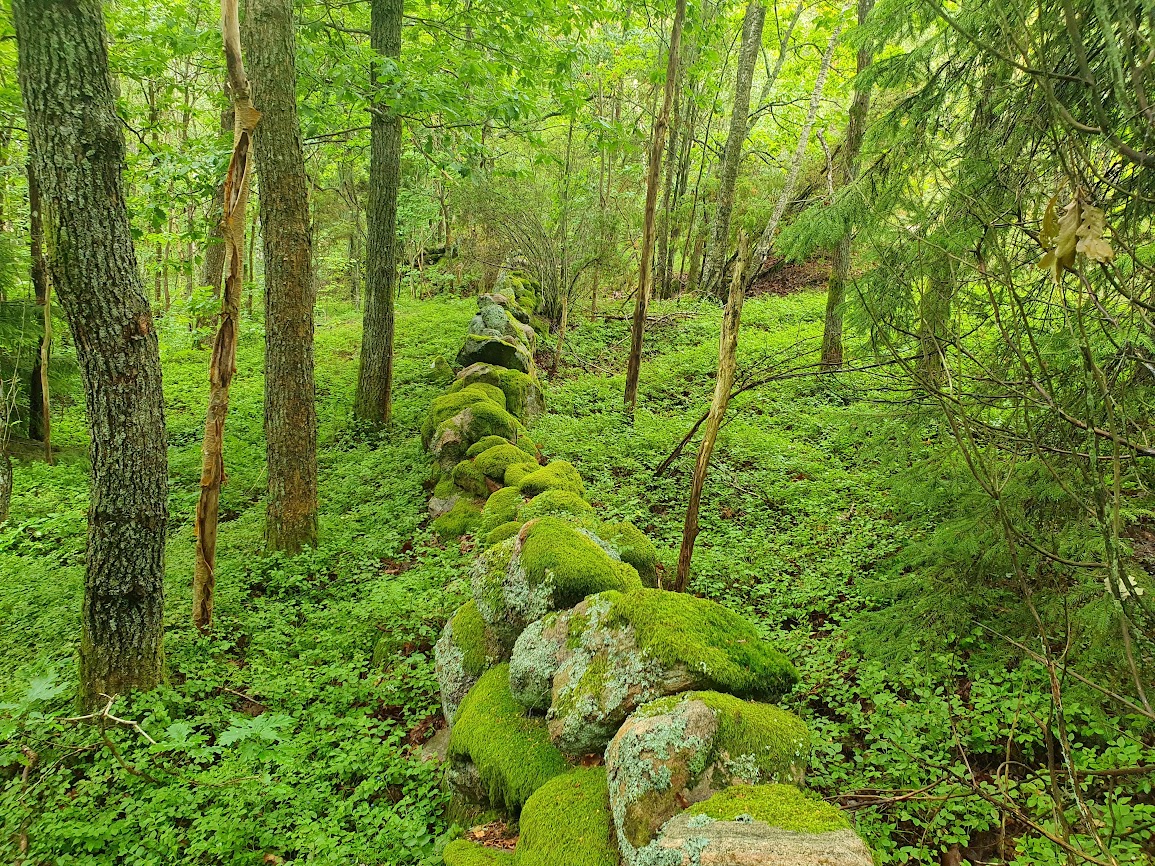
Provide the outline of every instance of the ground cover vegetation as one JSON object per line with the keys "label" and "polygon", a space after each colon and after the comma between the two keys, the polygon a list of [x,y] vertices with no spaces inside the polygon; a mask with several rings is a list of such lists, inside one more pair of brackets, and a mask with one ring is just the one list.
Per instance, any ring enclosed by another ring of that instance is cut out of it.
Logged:
{"label": "ground cover vegetation", "polygon": [[[854,829],[879,863],[1140,864],[1155,861],[1155,570],[1150,428],[1155,346],[1150,168],[1155,164],[1152,10],[1112,0],[737,3],[333,2],[16,0],[0,21],[0,860],[24,864],[605,863],[617,857],[613,822],[599,811],[621,773],[601,748],[622,720],[592,734],[553,724],[607,676],[603,660],[585,667],[569,693],[511,651],[515,638],[566,622],[566,651],[581,659],[591,618],[631,630],[647,659],[711,672],[629,718],[709,711],[719,731],[697,762],[771,741],[773,773],[690,806],[671,823],[776,816],[780,828]],[[499,814],[462,810],[428,741],[457,717],[448,757],[472,759]],[[434,659],[445,633],[462,654],[462,694],[448,697]],[[526,607],[496,614],[511,562],[526,585]],[[515,747],[469,719],[501,719]],[[597,741],[575,770],[564,751]]]}

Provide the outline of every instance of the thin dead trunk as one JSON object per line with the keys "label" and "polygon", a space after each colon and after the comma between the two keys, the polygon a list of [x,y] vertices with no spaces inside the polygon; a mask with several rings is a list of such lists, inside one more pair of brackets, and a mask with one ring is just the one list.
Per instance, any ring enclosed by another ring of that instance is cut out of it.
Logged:
{"label": "thin dead trunk", "polygon": [[318,542],[317,438],[313,355],[315,287],[312,258],[312,238],[305,166],[296,101],[296,79],[292,0],[248,0],[245,25],[249,64],[255,96],[262,109],[262,119],[254,135],[255,159],[261,187],[260,212],[263,229],[265,270],[265,424],[268,478],[266,526],[266,549],[295,553]]}
{"label": "thin dead trunk", "polygon": [[[824,368],[840,368],[843,362],[843,326],[842,309],[845,299],[845,286],[850,272],[853,225],[847,225],[842,236],[834,246],[828,287],[821,360]],[[849,111],[846,133],[842,148],[840,172],[836,182],[840,188],[853,183],[857,176],[859,159],[871,97],[869,85],[857,84]],[[860,76],[872,63],[870,48],[864,47],[857,51],[857,72]],[[858,0],[858,25],[863,26],[874,4],[874,0]]]}
{"label": "thin dead trunk", "polygon": [[193,622],[202,632],[211,627],[215,581],[215,560],[220,489],[225,479],[223,459],[223,433],[229,405],[229,390],[234,373],[239,319],[239,306],[243,284],[244,231],[251,170],[251,141],[260,113],[253,107],[241,52],[237,0],[222,0],[222,35],[234,110],[234,147],[226,175],[222,225],[226,252],[225,279],[220,320],[210,364],[210,393],[202,451],[202,473],[195,521],[197,540],[193,590]]}
{"label": "thin dead trunk", "polygon": [[51,321],[50,279],[46,252],[41,195],[34,168],[30,159],[27,165],[29,212],[31,276],[36,302],[42,306],[43,326],[39,349],[30,384],[29,422],[28,426],[29,438],[43,442],[45,460],[52,463],[50,395],[48,378],[52,340]]}
{"label": "thin dead trunk", "polygon": [[675,591],[684,592],[688,583],[694,547],[699,530],[700,502],[710,462],[720,427],[727,408],[735,376],[740,320],[745,294],[748,245],[746,234],[742,233],[739,239],[739,250],[729,291],[729,297],[721,328],[715,389],[703,439],[699,448],[695,465],[677,567]]}
{"label": "thin dead trunk", "polygon": [[682,31],[686,8],[686,0],[677,0],[675,15],[672,23],[663,103],[655,121],[647,170],[643,236],[639,265],[639,277],[631,330],[631,345],[628,361],[624,397],[625,409],[632,420],[635,411],[645,324],[651,292],[651,273],[655,236],[655,217],[660,170],[676,82],[679,71],[679,55]]}
{"label": "thin dead trunk", "polygon": [[[223,181],[216,186],[210,208],[208,219],[208,240],[205,249],[199,285],[211,287],[214,298],[220,296],[225,260],[225,247],[222,231],[222,224],[224,193],[224,185]],[[231,104],[221,111],[221,135],[231,134],[235,124]],[[225,86],[225,95],[228,100],[228,87]]]}

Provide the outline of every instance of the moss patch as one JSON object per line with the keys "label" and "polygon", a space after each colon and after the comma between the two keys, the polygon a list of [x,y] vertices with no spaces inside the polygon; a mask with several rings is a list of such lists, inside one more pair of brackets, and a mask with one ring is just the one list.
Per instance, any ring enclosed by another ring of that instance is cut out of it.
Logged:
{"label": "moss patch", "polygon": [[507,468],[504,478],[504,483],[508,486],[517,488],[522,480],[527,476],[534,472],[539,470],[540,466],[535,462],[526,462],[524,463],[512,465]]}
{"label": "moss patch", "polygon": [[580,495],[584,495],[584,484],[580,475],[570,462],[562,460],[554,460],[544,467],[540,468],[526,476],[519,481],[519,487],[527,496],[534,496],[548,489],[558,489],[569,490]]}
{"label": "moss patch", "polygon": [[488,498],[482,512],[483,520],[480,528],[480,532],[488,532],[502,524],[516,519],[519,509],[525,500],[520,491],[512,487],[505,487],[496,491]]}
{"label": "moss patch", "polygon": [[633,593],[606,593],[611,605],[609,623],[628,623],[634,627],[639,647],[669,667],[685,665],[703,685],[742,697],[773,700],[788,692],[799,679],[795,668],[783,655],[761,638],[752,623],[715,602],[681,593],[643,588]]}
{"label": "moss patch", "polygon": [[502,445],[507,445],[511,444],[509,440],[501,436],[493,435],[484,437],[469,447],[466,453],[467,457],[474,457],[483,452],[491,448]]}
{"label": "moss patch", "polygon": [[741,816],[749,816],[754,819],[785,830],[804,833],[821,833],[850,829],[849,821],[841,811],[832,805],[808,796],[792,785],[770,784],[752,786],[740,785],[729,787],[703,802],[690,806],[687,812],[692,815],[703,815],[718,820],[733,820]]}
{"label": "moss patch", "polygon": [[498,481],[503,481],[508,466],[526,463],[526,452],[514,445],[508,443],[487,449],[476,456],[475,461],[478,468],[485,475]]}
{"label": "moss patch", "polygon": [[465,698],[458,710],[448,749],[449,758],[470,759],[475,765],[491,802],[517,812],[532,794],[548,781],[566,770],[567,766],[564,756],[551,742],[543,719],[525,717],[523,707],[514,700],[509,690],[509,664],[502,664],[487,671]]}
{"label": "moss patch", "polygon": [[479,612],[476,603],[470,600],[457,611],[452,620],[452,641],[463,654],[463,667],[471,677],[479,677],[484,671],[487,665],[486,625]]}
{"label": "moss patch", "polygon": [[457,486],[478,496],[484,498],[490,494],[485,475],[475,461],[467,459],[459,462],[454,468],[452,474],[453,481]]}
{"label": "moss patch", "polygon": [[521,835],[517,846],[516,859],[518,866],[617,866],[619,853],[613,840],[605,769],[601,767],[575,769],[552,779],[530,797],[523,810],[520,823]]}
{"label": "moss patch", "polygon": [[541,389],[538,379],[519,370],[488,364],[479,364],[463,370],[460,377],[450,388],[450,392],[457,392],[475,383],[482,383],[501,389],[505,398],[505,408],[521,420],[525,422],[531,403],[537,403],[540,409],[541,397]]}
{"label": "moss patch", "polygon": [[464,498],[458,500],[449,511],[437,518],[433,523],[434,531],[443,539],[456,538],[474,531],[481,519],[481,504]]}
{"label": "moss patch", "polygon": [[578,494],[572,491],[554,488],[540,493],[522,507],[517,517],[524,521],[545,516],[570,515],[581,518],[593,518],[594,508]]}
{"label": "moss patch", "polygon": [[519,561],[531,586],[547,583],[551,584],[553,608],[558,609],[574,606],[588,595],[610,589],[628,590],[640,587],[640,579],[632,567],[614,559],[588,536],[558,517],[546,517],[536,521],[530,526],[522,544]]}
{"label": "moss patch", "polygon": [[498,389],[487,389],[481,386],[471,386],[458,391],[445,394],[433,400],[422,426],[422,434],[425,444],[429,443],[439,425],[456,415],[464,409],[479,404],[488,403],[494,408],[504,412],[504,394],[501,404],[495,403],[490,392]]}
{"label": "moss patch", "polygon": [[623,561],[629,563],[637,570],[644,586],[653,588],[657,587],[657,575],[658,557],[657,550],[647,536],[631,523],[627,521],[604,524],[598,529],[598,535],[617,552]]}
{"label": "moss patch", "polygon": [[512,853],[503,850],[487,848],[476,843],[464,839],[460,839],[449,843],[444,850],[443,855],[446,866],[513,866],[515,859]]}
{"label": "moss patch", "polygon": [[491,546],[513,537],[517,534],[523,524],[519,521],[516,520],[504,523],[491,530],[485,537],[485,542],[487,546]]}

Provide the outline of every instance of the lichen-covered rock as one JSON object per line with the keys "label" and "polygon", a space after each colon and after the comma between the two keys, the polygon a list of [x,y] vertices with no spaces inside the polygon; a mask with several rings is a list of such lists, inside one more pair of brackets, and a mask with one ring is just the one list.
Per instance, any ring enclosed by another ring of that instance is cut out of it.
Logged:
{"label": "lichen-covered rock", "polygon": [[743,786],[730,788],[705,801],[692,806],[666,823],[657,839],[626,862],[628,866],[872,866],[873,860],[869,850],[840,811],[829,804],[808,797],[793,786],[783,785]]}
{"label": "lichen-covered rock", "polygon": [[471,600],[461,607],[446,624],[434,649],[435,662],[444,716],[451,725],[460,703],[487,669],[509,658],[511,647],[481,617],[475,602]]}
{"label": "lichen-covered rock", "polygon": [[607,792],[606,771],[601,767],[577,768],[551,779],[531,795],[524,805],[520,820],[520,836],[516,850],[516,863],[520,866],[617,866],[619,859],[616,845],[613,840]]}
{"label": "lichen-covered rock", "polygon": [[507,468],[512,465],[522,464],[526,462],[527,456],[525,451],[511,444],[503,444],[488,449],[477,455],[474,459],[478,469],[485,475],[501,483],[504,479]]}
{"label": "lichen-covered rock", "polygon": [[[543,721],[526,715],[525,709],[513,699],[509,689],[509,666],[503,664],[491,668],[484,673],[459,706],[448,749],[449,760],[455,764],[473,764],[489,804],[516,813],[530,796],[550,779],[569,769],[563,756],[551,742]],[[457,793],[462,796],[473,796],[474,792],[459,789]]]}
{"label": "lichen-covered rock", "polygon": [[525,423],[544,412],[544,397],[541,386],[536,376],[518,370],[485,363],[477,363],[463,369],[457,376],[457,380],[451,387],[451,391],[459,390],[479,381],[500,388],[506,396],[506,409]]}
{"label": "lichen-covered rock", "polygon": [[737,783],[752,785],[768,782],[800,781],[809,755],[809,734],[803,722],[791,713],[772,705],[752,703],[717,692],[693,692],[660,699],[640,707],[621,727],[606,750],[606,766],[610,781],[610,795],[619,842],[628,859],[654,839],[662,825],[687,804],[706,800],[716,792]]}
{"label": "lichen-covered rock", "polygon": [[525,523],[516,536],[491,547],[478,558],[471,579],[473,595],[485,620],[504,634],[516,638],[527,625],[553,611],[567,609],[590,594],[613,588],[625,590],[640,588],[640,580],[632,567],[614,558],[591,535],[560,518],[547,517]]}
{"label": "lichen-covered rock", "polygon": [[648,537],[629,521],[602,524],[597,531],[599,537],[614,549],[622,560],[633,566],[638,572],[644,586],[650,588],[657,588],[658,555],[655,547]]}
{"label": "lichen-covered rock", "polygon": [[569,626],[572,620],[571,611],[552,613],[529,624],[516,639],[510,661],[510,690],[514,698],[525,707],[545,711],[550,706],[553,683],[553,676],[557,669],[559,655],[568,637]]}
{"label": "lichen-covered rock", "polygon": [[468,334],[456,358],[458,365],[466,367],[479,363],[491,364],[528,373],[534,369],[532,357],[525,346],[519,341],[499,337]]}
{"label": "lichen-covered rock", "polygon": [[572,610],[566,641],[559,651],[548,718],[551,735],[560,748],[571,755],[600,751],[635,708],[657,698],[693,689],[710,689],[763,700],[774,700],[792,687],[798,677],[791,663],[760,637],[752,624],[718,604],[679,593],[645,589],[625,593],[610,591],[586,599]]}
{"label": "lichen-covered rock", "polygon": [[519,488],[528,496],[535,496],[546,490],[553,489],[569,490],[580,496],[584,495],[584,483],[580,475],[570,462],[563,460],[553,460],[543,467],[539,468],[527,475],[518,482]]}

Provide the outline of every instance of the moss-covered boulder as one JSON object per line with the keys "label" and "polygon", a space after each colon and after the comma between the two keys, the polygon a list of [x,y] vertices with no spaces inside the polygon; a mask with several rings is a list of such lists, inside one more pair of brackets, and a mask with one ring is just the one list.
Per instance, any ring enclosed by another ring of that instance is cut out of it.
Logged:
{"label": "moss-covered boulder", "polygon": [[617,866],[619,860],[610,818],[606,773],[603,767],[575,768],[551,779],[530,796],[523,809],[520,821],[520,834],[515,857],[517,866]]}
{"label": "moss-covered boulder", "polygon": [[[569,769],[564,756],[551,742],[543,719],[530,717],[509,692],[509,667],[503,664],[488,669],[458,707],[448,749],[451,766],[463,779],[475,774],[489,804],[516,814],[531,795],[549,780]],[[476,797],[476,790],[462,790],[460,785],[455,785],[458,794],[465,797]],[[455,773],[450,772],[450,782],[454,785]]]}
{"label": "moss-covered boulder", "polygon": [[442,514],[433,521],[433,529],[441,539],[447,540],[474,533],[481,521],[482,509],[482,501],[463,497],[455,501],[451,508]]}
{"label": "moss-covered boulder", "polygon": [[538,470],[541,466],[535,461],[528,461],[524,463],[512,465],[507,468],[504,478],[504,482],[506,486],[517,488],[522,480],[528,475]]}
{"label": "moss-covered boulder", "polygon": [[430,383],[443,386],[452,384],[456,377],[453,368],[443,356],[437,354],[428,367],[425,379]]}
{"label": "moss-covered boulder", "polygon": [[657,839],[639,853],[636,860],[627,860],[628,866],[774,866],[872,866],[873,860],[868,848],[851,828],[845,816],[835,807],[807,795],[791,785],[735,786],[689,808],[666,823]]}
{"label": "moss-covered boulder", "polygon": [[579,755],[602,750],[633,710],[653,699],[694,689],[720,691],[761,700],[774,700],[790,689],[797,680],[796,672],[788,660],[761,638],[752,624],[717,603],[683,594],[640,588],[633,592],[606,592],[586,599],[569,612],[552,677],[551,705],[547,717],[552,738],[564,752]]}
{"label": "moss-covered boulder", "polygon": [[594,508],[578,494],[570,490],[554,488],[546,490],[534,497],[521,508],[518,515],[519,519],[525,521],[548,516],[564,516],[578,519],[577,523],[594,525]]}
{"label": "moss-covered boulder", "polygon": [[809,735],[804,723],[793,714],[772,705],[747,702],[729,695],[713,692],[693,692],[663,698],[640,707],[619,730],[607,748],[605,758],[610,781],[610,794],[618,840],[630,863],[634,854],[652,841],[663,824],[687,804],[705,800],[718,791],[738,783],[752,785],[767,782],[800,782],[809,753]]}
{"label": "moss-covered boulder", "polygon": [[434,648],[435,666],[445,718],[451,725],[461,702],[487,669],[509,659],[511,647],[508,641],[503,641],[497,632],[485,623],[478,610],[475,602],[471,600],[457,610],[446,624]]}
{"label": "moss-covered boulder", "polygon": [[543,412],[545,407],[542,389],[536,376],[517,370],[491,364],[477,363],[463,369],[457,376],[456,382],[451,386],[451,391],[460,390],[474,383],[481,382],[501,389],[506,397],[506,409],[526,423]]}
{"label": "moss-covered boulder", "polygon": [[568,490],[580,496],[584,495],[584,483],[579,473],[572,464],[564,460],[553,460],[543,467],[537,469],[519,480],[518,487],[528,496],[535,496],[546,490],[553,489]]}
{"label": "moss-covered boulder", "polygon": [[481,403],[488,403],[505,412],[505,396],[500,390],[484,384],[478,383],[461,390],[441,395],[432,401],[422,425],[422,434],[424,445],[429,446],[439,426],[468,407]]}
{"label": "moss-covered boulder", "polygon": [[515,536],[519,531],[522,525],[520,521],[514,520],[502,524],[490,530],[485,536],[484,541],[487,546],[492,546]]}
{"label": "moss-covered boulder", "polygon": [[629,590],[640,587],[640,580],[632,567],[615,558],[589,533],[558,517],[546,517],[525,523],[516,536],[490,547],[476,561],[471,580],[473,594],[484,619],[504,634],[516,637],[530,623],[553,611],[569,608],[588,595],[610,588]]}
{"label": "moss-covered boulder", "polygon": [[[493,447],[501,445],[516,444],[501,436],[491,435],[482,438],[469,447],[466,453],[467,457],[474,457],[483,452]],[[536,455],[535,444],[523,440],[518,446],[529,456]]]}
{"label": "moss-covered boulder", "polygon": [[[483,518],[480,528],[481,532],[488,533],[501,524],[517,520],[519,510],[525,501],[523,496],[517,488],[509,487],[503,487],[490,495],[486,502],[482,512]],[[520,520],[518,524],[520,529]]]}
{"label": "moss-covered boulder", "polygon": [[524,464],[527,460],[526,452],[513,444],[501,444],[483,451],[473,458],[480,472],[499,483],[503,483],[507,468],[512,465]]}
{"label": "moss-covered boulder", "polygon": [[[490,399],[486,398],[468,404],[457,413],[444,419],[437,424],[427,442],[428,449],[444,470],[449,470],[468,455],[469,448],[486,437],[499,437],[515,443],[535,447],[523,424]],[[445,397],[455,397],[466,392],[462,391]]]}
{"label": "moss-covered boulder", "polygon": [[465,839],[458,839],[448,844],[443,853],[445,866],[514,866],[516,861],[513,853],[501,849],[489,848]]}
{"label": "moss-covered boulder", "polygon": [[490,364],[529,373],[534,369],[532,357],[526,347],[519,341],[498,337],[468,334],[456,358],[458,365],[464,367],[479,363]]}
{"label": "moss-covered boulder", "polygon": [[428,510],[431,517],[435,519],[448,512],[463,497],[470,497],[467,493],[455,484],[451,472],[439,480],[428,503]]}
{"label": "moss-covered boulder", "polygon": [[474,459],[466,458],[454,466],[451,475],[453,481],[456,486],[482,499],[486,499],[492,491],[497,489],[501,485],[487,478],[486,474]]}
{"label": "moss-covered boulder", "polygon": [[658,588],[658,567],[659,561],[657,551],[650,539],[629,521],[602,524],[596,532],[619,556],[625,562],[633,566],[638,572],[644,586],[650,588]]}

